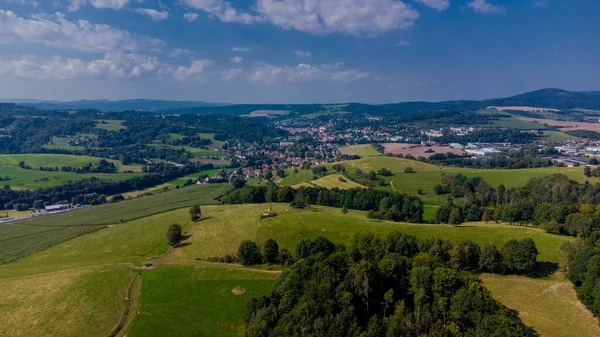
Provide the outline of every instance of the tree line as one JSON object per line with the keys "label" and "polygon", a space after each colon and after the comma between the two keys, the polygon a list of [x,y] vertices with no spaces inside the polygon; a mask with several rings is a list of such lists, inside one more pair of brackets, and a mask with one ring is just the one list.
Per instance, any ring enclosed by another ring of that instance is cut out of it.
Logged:
{"label": "tree line", "polygon": [[7,184],[0,191],[0,209],[12,209],[16,207],[20,209],[37,208],[42,208],[47,205],[62,203],[72,203],[76,204],[80,203],[92,205],[102,204],[107,202],[106,195],[114,195],[156,186],[180,177],[197,172],[204,167],[200,166],[190,165],[181,168],[161,163],[159,164],[150,166],[153,173],[135,177],[130,179],[119,181],[112,181],[100,179],[94,177],[76,181],[69,181],[64,184],[48,188],[33,190],[13,190]]}
{"label": "tree line", "polygon": [[[356,235],[349,246],[335,245],[325,238],[299,241],[292,253],[295,263],[279,277],[270,295],[251,299],[247,307],[245,336],[296,336],[300,330],[305,335],[344,336],[536,336],[535,331],[521,322],[516,311],[507,308],[495,300],[472,271],[478,271],[488,248],[481,248],[471,242],[452,242],[436,239],[420,240],[416,237],[392,231],[383,240],[368,232]],[[246,242],[243,249],[250,248],[250,256],[260,253],[252,242]],[[271,253],[274,257],[274,244],[270,243]]]}
{"label": "tree line", "polygon": [[268,186],[247,186],[229,191],[222,197],[221,202],[227,204],[278,202],[289,203],[293,207],[304,208],[311,204],[332,207],[376,212],[378,217],[396,221],[404,221],[414,223],[421,223],[423,214],[423,203],[419,198],[395,192],[381,191],[373,189],[353,189],[343,190],[336,188],[330,190],[322,187],[302,187],[295,189],[288,186],[279,187],[275,185]]}

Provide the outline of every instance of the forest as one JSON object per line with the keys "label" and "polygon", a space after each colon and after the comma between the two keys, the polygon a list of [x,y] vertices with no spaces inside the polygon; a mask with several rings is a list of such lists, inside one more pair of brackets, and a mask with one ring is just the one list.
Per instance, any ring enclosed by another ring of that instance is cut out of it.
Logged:
{"label": "forest", "polygon": [[282,187],[274,186],[270,188],[265,186],[245,186],[241,188],[231,190],[224,195],[221,200],[224,204],[259,203],[270,202],[283,202],[290,203],[291,207],[304,208],[310,205],[316,205],[370,211],[374,212],[372,217],[397,221],[403,221],[420,224],[423,220],[423,203],[419,198],[394,192],[381,191],[373,189],[358,189],[342,190],[337,188],[329,189],[318,187],[300,187],[296,189],[286,186]]}
{"label": "forest", "polygon": [[[245,336],[296,336],[300,330],[304,335],[327,336],[536,336],[535,331],[522,323],[516,312],[495,301],[474,272],[481,269],[488,270],[501,256],[493,244],[480,247],[469,241],[451,242],[438,239],[419,240],[415,237],[397,232],[390,232],[383,240],[370,233],[362,233],[355,236],[350,246],[335,246],[325,238],[299,241],[294,250],[295,262],[277,281],[270,295],[250,300],[247,307]],[[530,241],[528,248],[535,262],[537,251]],[[511,250],[520,244],[515,242],[506,250]]]}

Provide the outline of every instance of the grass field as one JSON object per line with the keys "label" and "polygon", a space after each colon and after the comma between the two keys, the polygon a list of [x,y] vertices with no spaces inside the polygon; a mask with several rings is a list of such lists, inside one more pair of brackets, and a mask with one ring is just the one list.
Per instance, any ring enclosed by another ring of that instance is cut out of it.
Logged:
{"label": "grass field", "polygon": [[[305,183],[292,186],[296,188],[302,186],[318,186],[323,187],[329,189],[337,188],[342,189],[365,188],[367,188],[364,186],[349,180],[346,178],[339,174],[331,174],[315,180],[313,180],[309,183]],[[340,178],[346,181],[340,181]]]}
{"label": "grass field", "polygon": [[43,250],[56,244],[103,228],[103,226],[49,227],[20,225],[16,223],[0,224],[0,264],[7,263]]}
{"label": "grass field", "polygon": [[501,118],[497,120],[493,121],[491,126],[501,128],[507,128],[527,130],[538,129],[545,129],[546,127],[538,123],[529,121],[525,121],[511,115],[510,117],[506,118]]}
{"label": "grass field", "polygon": [[126,121],[122,120],[98,120],[96,126],[97,128],[106,130],[111,131],[118,131],[126,128],[127,127],[122,124]]}
{"label": "grass field", "polygon": [[46,273],[60,270],[87,267],[99,265],[124,264],[124,263],[139,264],[153,260],[168,253],[169,249],[165,234],[172,223],[179,223],[185,230],[190,222],[188,208],[181,209],[155,215],[106,228],[99,231],[64,242],[49,248],[39,253],[32,255],[8,265],[0,266],[0,278]]}
{"label": "grass field", "polygon": [[245,239],[255,239],[261,244],[269,238],[275,238],[281,247],[291,249],[300,239],[324,236],[337,243],[349,243],[355,233],[369,231],[380,234],[395,230],[415,235],[421,238],[436,237],[452,240],[470,239],[479,244],[483,244],[493,240],[498,246],[511,239],[531,238],[535,241],[540,252],[539,261],[558,262],[558,248],[563,241],[572,241],[574,238],[550,234],[538,229],[505,225],[472,223],[457,227],[444,225],[412,224],[375,221],[367,220],[365,212],[351,210],[344,216],[338,208],[316,207],[305,210],[290,209],[288,205],[276,204],[277,217],[261,219],[260,215],[269,205],[207,206],[203,208],[203,212],[209,219],[195,224],[188,229],[189,238],[186,245],[174,251],[174,257],[185,259],[205,258],[235,253],[240,242]]}
{"label": "grass field", "polygon": [[[270,292],[277,275],[260,272],[210,267],[195,268],[170,267],[143,271],[143,285],[139,312],[127,332],[127,336],[167,336],[171,335],[186,336],[242,336],[247,303],[250,298],[263,296]],[[240,290],[237,295],[232,292],[233,289]]]}
{"label": "grass field", "polygon": [[380,156],[381,154],[370,144],[366,144],[362,145],[351,145],[341,146],[337,148],[342,154],[349,155],[357,155],[363,158],[375,156]]}
{"label": "grass field", "polygon": [[74,181],[95,177],[108,180],[124,180],[132,178],[143,174],[139,173],[93,173],[79,174],[72,172],[53,172],[21,169],[20,167],[8,166],[0,166],[0,176],[3,177],[7,176],[11,177],[11,180],[1,182],[2,185],[8,185],[12,187],[24,189],[30,189],[47,188],[63,184],[69,180]]}
{"label": "grass field", "polygon": [[131,220],[138,219],[152,215],[190,206],[197,203],[203,205],[219,203],[215,199],[224,193],[229,188],[227,184],[207,184],[203,185],[194,185],[181,189],[137,199],[128,200],[113,204],[107,204],[90,207],[70,212],[19,221],[19,224],[35,226],[69,226],[92,225],[109,225]]}
{"label": "grass field", "polygon": [[89,163],[95,164],[99,162],[101,158],[85,156],[78,156],[58,154],[12,154],[8,155],[0,155],[0,165],[13,166],[18,166],[21,161],[23,161],[34,169],[39,169],[40,166],[45,167],[52,167],[52,168],[65,166],[69,166],[73,168],[79,168]]}
{"label": "grass field", "polygon": [[195,158],[212,157],[216,156],[219,157],[224,155],[223,151],[219,149],[212,148],[206,149],[199,148],[187,146],[178,146],[159,144],[151,144],[149,145],[160,147],[166,147],[174,149],[180,149],[182,148],[190,152]]}
{"label": "grass field", "polygon": [[566,141],[570,139],[580,139],[579,137],[575,137],[567,134],[563,132],[555,131],[544,131],[544,138],[548,140],[550,142],[562,142]]}
{"label": "grass field", "polygon": [[10,279],[0,279],[0,314],[2,318],[0,325],[0,336],[93,336],[106,337],[117,324],[127,304],[125,299],[130,284],[136,273],[130,268],[122,266],[114,266],[107,268],[95,268],[63,271],[55,273]]}
{"label": "grass field", "polygon": [[[358,168],[365,172],[376,171],[384,167],[392,171],[395,175],[383,178],[389,185],[381,188],[391,189],[420,197],[425,204],[436,205],[445,204],[447,196],[433,194],[433,187],[441,182],[442,174],[454,175],[459,173],[470,177],[479,176],[496,188],[500,184],[510,187],[523,186],[530,178],[546,176],[557,173],[565,174],[571,179],[581,182],[588,180],[597,183],[600,179],[584,177],[582,168],[566,168],[554,167],[510,170],[502,169],[494,169],[488,170],[438,166],[411,160],[388,157],[375,157],[352,161],[348,161],[344,163],[348,172],[352,172]],[[416,173],[403,173],[405,167],[412,167]],[[418,195],[419,188],[423,191],[425,195]]]}
{"label": "grass field", "polygon": [[[0,225],[0,263],[6,263],[32,254],[65,241],[100,229],[108,225],[118,224],[122,221],[127,221],[191,206],[196,203],[203,204],[216,204],[214,198],[224,193],[227,188],[226,184],[218,185],[206,185],[192,186],[178,190],[112,204],[107,204],[64,213],[23,220],[12,223]],[[167,226],[171,223],[168,219],[162,224]],[[164,232],[160,237],[164,241]],[[134,241],[136,236],[130,236]],[[104,229],[101,233],[107,233]],[[89,238],[90,234],[84,237]]]}
{"label": "grass field", "polygon": [[518,276],[507,276],[484,274],[480,276],[486,286],[492,293],[495,298],[510,308],[519,311],[519,315],[524,323],[532,327],[543,336],[561,337],[580,336],[600,336],[600,327],[597,320],[578,299],[571,283],[563,279],[554,279],[548,280],[534,279]]}
{"label": "grass field", "polygon": [[70,137],[52,137],[50,143],[44,145],[44,148],[49,149],[67,150],[72,151],[81,151],[85,149],[85,147],[81,146],[73,146],[68,143],[74,138]]}

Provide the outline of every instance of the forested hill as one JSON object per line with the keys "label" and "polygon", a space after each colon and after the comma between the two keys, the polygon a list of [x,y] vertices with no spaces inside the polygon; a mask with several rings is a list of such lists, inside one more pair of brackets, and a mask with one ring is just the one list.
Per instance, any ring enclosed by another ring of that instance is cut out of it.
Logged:
{"label": "forested hill", "polygon": [[21,104],[44,109],[92,109],[104,111],[143,110],[171,113],[186,114],[198,113],[202,114],[213,113],[239,115],[248,115],[254,112],[269,112],[273,115],[281,114],[292,115],[303,115],[321,113],[334,113],[345,112],[355,114],[367,113],[373,115],[397,115],[414,112],[443,110],[448,111],[470,111],[493,106],[527,106],[566,110],[579,108],[584,109],[600,110],[600,92],[596,91],[578,92],[572,92],[559,89],[543,89],[510,97],[477,101],[473,100],[461,100],[437,102],[408,102],[373,105],[358,103],[326,104],[236,104],[230,105],[188,101],[168,101],[140,99],[117,101],[102,100],[90,101],[86,100],[70,102],[46,101],[13,101]]}

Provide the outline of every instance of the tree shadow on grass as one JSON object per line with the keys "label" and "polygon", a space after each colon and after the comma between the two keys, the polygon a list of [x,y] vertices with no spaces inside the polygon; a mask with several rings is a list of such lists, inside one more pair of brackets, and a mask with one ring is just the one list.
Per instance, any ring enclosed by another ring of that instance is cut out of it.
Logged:
{"label": "tree shadow on grass", "polygon": [[536,268],[531,272],[524,275],[531,278],[542,278],[547,277],[553,274],[557,271],[559,267],[558,263],[551,262],[545,261],[541,261],[543,262],[536,262]]}
{"label": "tree shadow on grass", "polygon": [[184,242],[180,243],[177,247],[178,248],[182,248],[188,246],[189,246],[193,243],[189,242]]}

